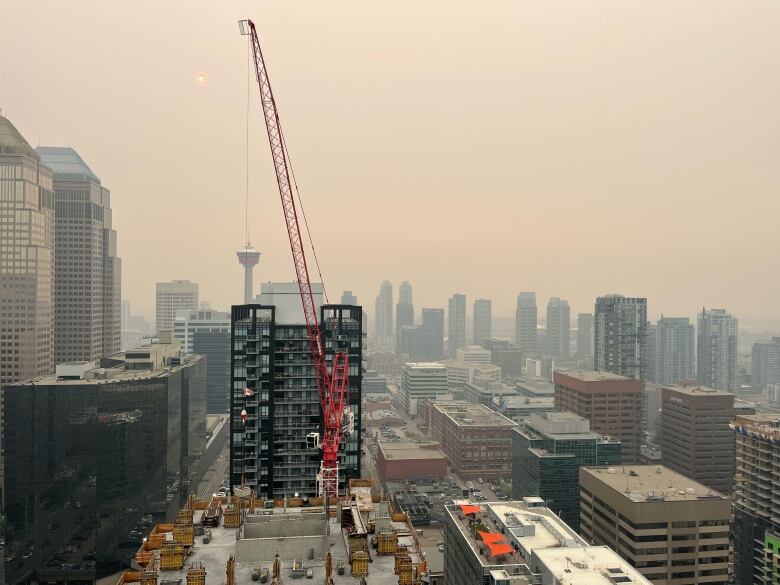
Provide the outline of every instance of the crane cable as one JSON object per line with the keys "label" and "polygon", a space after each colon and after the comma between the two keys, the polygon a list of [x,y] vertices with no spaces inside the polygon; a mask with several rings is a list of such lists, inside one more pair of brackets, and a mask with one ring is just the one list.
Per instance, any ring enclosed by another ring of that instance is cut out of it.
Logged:
{"label": "crane cable", "polygon": [[246,189],[245,194],[245,228],[246,246],[249,247],[249,219],[248,215],[249,195],[249,182],[250,178],[249,163],[250,150],[249,145],[250,123],[250,94],[251,76],[252,56],[251,41],[248,45],[247,74],[246,114],[246,178],[245,185]]}
{"label": "crane cable", "polygon": [[299,204],[310,246],[314,257],[318,275],[323,288],[323,293],[326,305],[329,301],[325,284],[321,271],[316,251],[306,215],[295,176],[294,169],[291,159],[281,127],[280,126],[279,131],[283,149],[289,164],[288,165],[294,188]]}

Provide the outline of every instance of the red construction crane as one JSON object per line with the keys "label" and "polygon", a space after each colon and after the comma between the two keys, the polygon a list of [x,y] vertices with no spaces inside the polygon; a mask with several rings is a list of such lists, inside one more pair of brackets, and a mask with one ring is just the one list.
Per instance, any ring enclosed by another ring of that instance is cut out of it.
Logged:
{"label": "red construction crane", "polygon": [[251,20],[243,20],[238,22],[241,34],[249,36],[250,43],[268,138],[285,220],[304,314],[311,353],[319,394],[324,433],[321,441],[316,437],[310,437],[312,444],[322,446],[322,456],[320,472],[317,477],[319,496],[336,498],[338,494],[338,451],[342,436],[342,422],[346,415],[348,387],[348,355],[340,350],[334,354],[331,374],[328,370],[312,290],[293,192],[291,163],[288,155],[277,109],[255,26]]}

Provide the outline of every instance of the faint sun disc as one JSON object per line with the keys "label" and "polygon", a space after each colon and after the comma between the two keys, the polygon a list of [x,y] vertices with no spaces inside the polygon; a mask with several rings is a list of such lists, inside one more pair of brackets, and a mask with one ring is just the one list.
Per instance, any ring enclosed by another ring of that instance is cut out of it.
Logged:
{"label": "faint sun disc", "polygon": [[196,78],[197,83],[200,85],[206,85],[208,80],[207,75],[206,73],[200,72],[202,73],[197,73]]}

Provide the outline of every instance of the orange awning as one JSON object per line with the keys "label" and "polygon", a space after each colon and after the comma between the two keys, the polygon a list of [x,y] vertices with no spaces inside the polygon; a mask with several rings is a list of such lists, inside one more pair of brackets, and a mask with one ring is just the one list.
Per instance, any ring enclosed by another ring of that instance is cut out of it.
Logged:
{"label": "orange awning", "polygon": [[506,543],[487,543],[492,557],[500,555],[512,553],[514,549],[512,546]]}
{"label": "orange awning", "polygon": [[475,514],[475,513],[480,511],[480,506],[476,505],[461,504],[460,507],[463,513],[467,515],[471,514]]}
{"label": "orange awning", "polygon": [[498,533],[494,533],[482,531],[478,531],[479,534],[483,542],[490,543],[505,542],[504,535]]}

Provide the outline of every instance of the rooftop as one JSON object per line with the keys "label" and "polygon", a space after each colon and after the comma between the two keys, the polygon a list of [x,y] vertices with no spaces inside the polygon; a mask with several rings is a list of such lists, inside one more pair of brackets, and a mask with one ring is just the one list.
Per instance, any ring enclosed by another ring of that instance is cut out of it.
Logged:
{"label": "rooftop", "polygon": [[738,415],[735,421],[731,426],[734,431],[743,435],[755,438],[774,442],[780,440],[780,414],[776,413],[772,414]]}
{"label": "rooftop", "polygon": [[442,370],[445,368],[444,364],[436,362],[413,362],[404,364],[405,369],[416,370],[422,370],[433,369]]}
{"label": "rooftop", "polygon": [[615,381],[630,380],[630,378],[609,372],[603,371],[594,371],[577,369],[563,368],[558,368],[555,373],[571,377],[586,382]]}
{"label": "rooftop", "polygon": [[679,393],[691,396],[734,396],[734,394],[725,390],[715,389],[699,385],[693,386],[673,384],[667,384],[662,387],[678,393]]}
{"label": "rooftop", "polygon": [[[468,500],[457,501],[444,509],[450,518],[451,524],[455,526],[483,567],[498,565],[513,566],[530,564],[532,552],[542,549],[566,546],[586,546],[586,542],[556,515],[546,507],[540,498],[535,497],[517,501],[499,502],[475,504]],[[505,543],[511,547],[511,552],[497,552],[504,549],[490,547],[488,543],[498,544]]]}
{"label": "rooftop", "polygon": [[638,571],[607,546],[590,546],[588,547],[547,548],[534,552],[535,562],[543,572],[554,576],[556,585],[613,585],[617,583],[636,584],[649,584],[645,577]]}
{"label": "rooftop", "polygon": [[515,422],[481,404],[475,404],[458,401],[437,401],[432,403],[432,407],[446,416],[456,425],[462,427],[474,427],[478,426],[501,427],[512,427],[517,426]]}
{"label": "rooftop", "polygon": [[627,465],[611,467],[581,467],[581,473],[590,475],[630,500],[634,502],[687,501],[710,500],[714,499],[729,500],[726,496],[685,476],[660,465]]}
{"label": "rooftop", "polygon": [[16,128],[8,119],[0,114],[0,154],[7,155],[24,155],[38,161],[40,157]]}
{"label": "rooftop", "polygon": [[447,459],[446,455],[442,453],[439,447],[439,443],[435,441],[428,441],[420,443],[416,442],[384,442],[380,441],[378,445],[385,458],[389,460],[418,459]]}
{"label": "rooftop", "polygon": [[[357,582],[351,574],[349,549],[368,542],[371,560],[366,577],[367,584],[396,585],[399,579],[395,571],[395,555],[381,554],[370,545],[370,535],[365,532],[366,526],[372,523],[393,534],[399,546],[406,546],[412,564],[422,567],[425,557],[421,554],[415,532],[403,515],[391,514],[385,502],[364,507],[356,498],[349,504],[342,503],[343,515],[360,515],[358,519],[347,528],[343,528],[337,515],[327,519],[322,507],[262,507],[263,502],[257,502],[260,507],[246,511],[240,528],[225,528],[224,514],[216,527],[210,527],[211,541],[205,545],[202,536],[195,536],[194,544],[181,569],[159,570],[159,578],[169,582],[186,583],[187,569],[200,563],[206,571],[206,585],[224,585],[229,558],[235,559],[234,583],[252,583],[252,572],[255,567],[267,569],[269,573],[268,583],[272,581],[274,557],[278,554],[281,562],[281,582],[302,577],[310,570],[315,583],[326,583],[326,556],[329,552],[333,560],[331,577],[334,585],[353,585]],[[159,564],[160,550],[155,541],[173,542],[173,524],[157,526],[136,555],[133,570],[123,573],[117,585],[138,582],[143,574],[142,569],[154,557]],[[199,526],[205,510],[196,509],[193,518],[194,526]],[[293,572],[293,563],[298,563],[302,572],[296,576]],[[343,575],[338,575],[337,565],[342,562],[345,570]]]}
{"label": "rooftop", "polygon": [[60,180],[85,181],[90,181],[100,184],[100,180],[93,172],[77,152],[73,149],[69,147],[48,147],[38,146],[36,150],[44,164],[53,170],[56,179]]}

